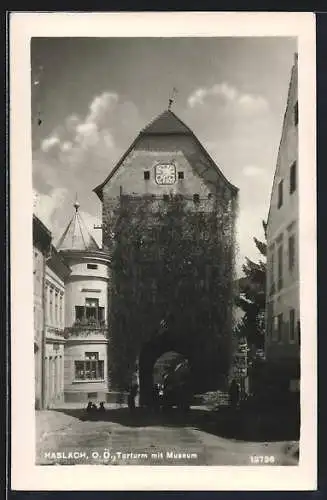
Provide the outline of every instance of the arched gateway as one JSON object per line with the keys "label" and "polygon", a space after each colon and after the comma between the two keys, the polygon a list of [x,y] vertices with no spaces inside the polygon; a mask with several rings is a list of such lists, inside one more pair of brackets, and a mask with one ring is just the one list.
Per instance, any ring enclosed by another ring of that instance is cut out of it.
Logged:
{"label": "arched gateway", "polygon": [[[226,374],[228,370],[233,311],[232,286],[234,279],[234,232],[238,189],[230,183],[190,129],[169,109],[160,115],[141,131],[132,144],[104,181],[94,191],[102,202],[103,243],[110,255],[110,267],[108,309],[108,346],[109,390],[125,386],[134,369],[138,357],[141,400],[146,401],[153,378],[153,367],[160,354],[173,350],[189,359],[194,387],[204,385],[216,380],[219,374]],[[174,327],[159,328],[161,318],[166,316],[167,311],[172,311],[176,321]],[[185,200],[184,206],[171,207],[170,200]],[[185,217],[185,205],[188,213]]]}
{"label": "arched gateway", "polygon": [[168,331],[156,336],[143,345],[140,354],[138,362],[140,405],[146,405],[151,403],[152,389],[154,381],[153,377],[154,373],[154,366],[157,360],[164,354],[171,351],[179,354],[185,358],[189,363],[192,387],[196,388],[196,375],[200,368],[196,354],[194,351],[195,347],[188,339],[183,336],[179,337]]}

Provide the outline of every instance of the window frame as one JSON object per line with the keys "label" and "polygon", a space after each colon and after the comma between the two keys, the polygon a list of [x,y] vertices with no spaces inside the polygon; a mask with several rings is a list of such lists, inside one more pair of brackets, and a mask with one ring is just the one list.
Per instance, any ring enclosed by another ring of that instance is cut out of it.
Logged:
{"label": "window frame", "polygon": [[[105,380],[104,373],[104,360],[99,358],[99,352],[84,352],[84,359],[74,360],[74,382],[97,382]],[[77,376],[78,372],[80,372],[84,375],[81,376]],[[95,358],[97,359],[90,359],[92,354]],[[93,373],[96,376],[92,376]],[[86,375],[89,374],[89,376]]]}
{"label": "window frame", "polygon": [[[81,305],[75,305],[75,322],[78,321],[83,321],[88,320],[92,318],[94,318],[97,323],[101,323],[101,322],[105,321],[105,307],[99,305],[99,299],[97,298],[85,298],[85,302],[84,305],[80,306]],[[96,307],[92,306],[88,306],[87,301],[91,302],[93,301],[97,303]],[[89,315],[88,316],[90,308],[95,310],[95,316]],[[78,311],[83,314],[78,315],[77,312]]]}
{"label": "window frame", "polygon": [[281,241],[278,246],[277,249],[277,290],[280,291],[283,289],[283,270],[284,264],[283,251],[283,241]]}
{"label": "window frame", "polygon": [[297,126],[299,122],[299,113],[298,104],[298,100],[297,100],[294,106],[293,111],[294,125]]}
{"label": "window frame", "polygon": [[279,341],[278,340],[278,317],[277,315],[273,315],[272,318],[272,340],[275,342]]}
{"label": "window frame", "polygon": [[277,317],[277,337],[276,339],[277,343],[282,343],[283,341],[283,313],[279,313],[276,317]]}
{"label": "window frame", "polygon": [[276,266],[275,259],[275,245],[274,245],[270,248],[269,271],[269,291],[270,295],[274,294],[276,289],[275,276],[275,264]]}
{"label": "window frame", "polygon": [[[291,274],[294,270],[295,266],[295,242],[296,244],[295,238],[295,234],[293,233],[288,236],[288,269]],[[292,245],[290,244],[291,240],[293,242]],[[291,250],[292,248],[292,252]]]}
{"label": "window frame", "polygon": [[87,269],[95,270],[98,269],[98,264],[88,263],[87,264]]}
{"label": "window frame", "polygon": [[[296,327],[295,314],[295,310],[294,308],[290,308],[289,313],[289,342],[291,343],[295,343],[296,339]],[[292,327],[293,324],[293,329]]]}
{"label": "window frame", "polygon": [[291,195],[296,191],[297,185],[297,162],[296,160],[291,164],[290,169],[290,175],[289,190],[289,194]]}
{"label": "window frame", "polygon": [[277,208],[280,209],[283,205],[283,179],[281,179],[278,184],[277,201]]}

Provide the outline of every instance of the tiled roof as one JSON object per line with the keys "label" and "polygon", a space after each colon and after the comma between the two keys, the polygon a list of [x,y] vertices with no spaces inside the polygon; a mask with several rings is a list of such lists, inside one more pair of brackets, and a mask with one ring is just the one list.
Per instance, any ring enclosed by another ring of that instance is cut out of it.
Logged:
{"label": "tiled roof", "polygon": [[83,251],[92,250],[98,250],[100,249],[97,243],[88,230],[79,212],[79,205],[77,202],[74,204],[75,212],[67,227],[64,232],[59,241],[56,247],[58,251],[65,250],[79,250]]}
{"label": "tiled roof", "polygon": [[166,110],[146,126],[141,132],[141,134],[151,135],[152,134],[192,134],[191,130],[170,110]]}

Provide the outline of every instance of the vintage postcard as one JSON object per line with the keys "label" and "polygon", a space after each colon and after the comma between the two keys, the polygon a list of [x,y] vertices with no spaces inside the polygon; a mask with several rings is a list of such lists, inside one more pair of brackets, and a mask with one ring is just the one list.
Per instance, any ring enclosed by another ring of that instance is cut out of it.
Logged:
{"label": "vintage postcard", "polygon": [[11,230],[12,326],[11,336],[12,418],[12,487],[16,490],[303,490],[316,488],[316,279],[315,18],[311,13],[132,13],[77,14],[53,13],[13,13],[10,17]]}

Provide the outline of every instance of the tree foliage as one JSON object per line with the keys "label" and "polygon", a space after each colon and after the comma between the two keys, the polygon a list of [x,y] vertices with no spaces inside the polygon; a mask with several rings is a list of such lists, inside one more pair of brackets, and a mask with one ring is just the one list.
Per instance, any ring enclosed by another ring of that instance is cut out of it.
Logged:
{"label": "tree foliage", "polygon": [[[266,262],[267,246],[266,242],[261,241],[254,237],[253,239],[257,248],[264,259],[260,259],[257,263],[247,258],[245,263],[242,268],[244,275],[239,281],[239,295],[237,299],[237,305],[245,312],[244,316],[237,327],[237,335],[240,337],[246,337],[249,344],[255,348],[263,348],[264,344],[265,322],[266,278]],[[266,239],[266,233],[267,225],[264,220],[262,223],[264,232]]]}
{"label": "tree foliage", "polygon": [[111,219],[110,237],[105,241],[111,252],[111,289],[109,323],[110,339],[110,373],[112,384],[121,387],[127,384],[135,368],[135,363],[144,344],[157,335],[164,335],[165,329],[182,338],[192,346],[193,351],[204,356],[201,363],[218,356],[223,352],[229,355],[229,344],[232,326],[232,309],[234,301],[234,230],[236,211],[236,199],[212,200],[195,204],[180,196],[170,196],[169,201],[151,197],[135,197],[122,195]]}

